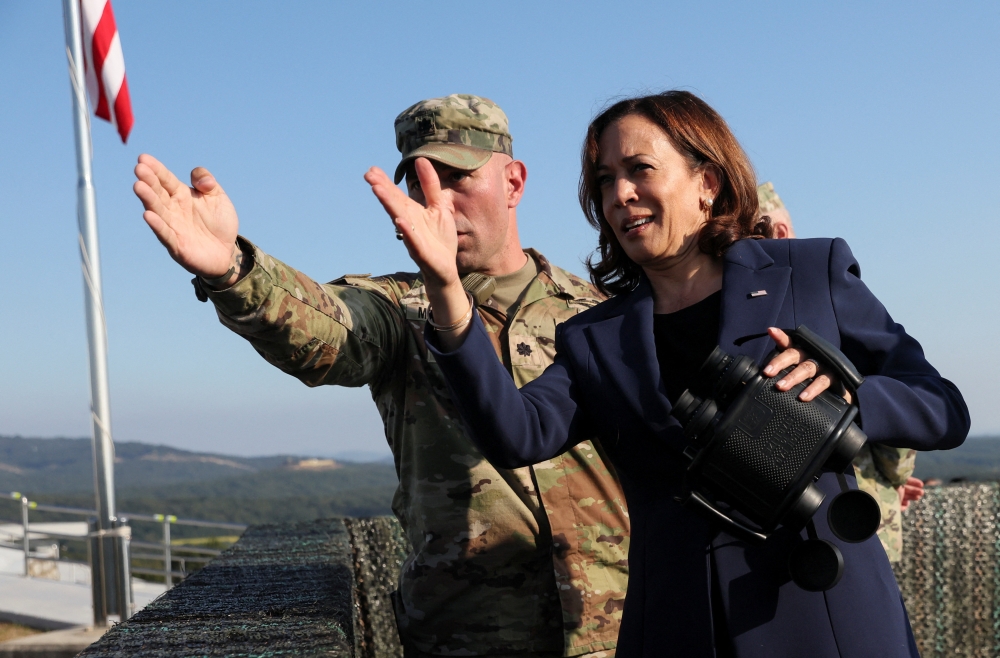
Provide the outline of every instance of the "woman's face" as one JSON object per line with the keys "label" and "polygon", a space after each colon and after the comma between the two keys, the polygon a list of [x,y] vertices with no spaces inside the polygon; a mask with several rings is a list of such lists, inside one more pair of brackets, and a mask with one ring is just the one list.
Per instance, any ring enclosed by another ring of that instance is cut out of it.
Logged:
{"label": "woman's face", "polygon": [[665,264],[697,249],[698,234],[708,217],[702,201],[712,197],[719,181],[712,168],[693,170],[686,159],[673,145],[662,129],[644,116],[632,114],[617,120],[605,129],[599,141],[600,157],[598,163],[597,180],[601,193],[604,216],[625,252],[632,261],[643,267],[659,264]]}

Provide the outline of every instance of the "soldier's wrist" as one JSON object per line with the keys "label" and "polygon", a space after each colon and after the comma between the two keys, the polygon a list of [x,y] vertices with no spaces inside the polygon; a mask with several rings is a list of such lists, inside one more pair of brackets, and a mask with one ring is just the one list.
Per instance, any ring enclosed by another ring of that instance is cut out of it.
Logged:
{"label": "soldier's wrist", "polygon": [[192,279],[197,298],[204,303],[209,299],[207,293],[220,291],[228,289],[235,285],[253,268],[253,252],[244,249],[244,245],[238,241],[234,245],[233,258],[230,268],[224,275],[214,278],[207,278],[199,275]]}
{"label": "soldier's wrist", "polygon": [[252,268],[253,261],[252,252],[245,250],[238,240],[234,245],[234,249],[229,270],[222,276],[212,279],[199,276],[203,284],[207,287],[213,290],[223,290],[233,286]]}

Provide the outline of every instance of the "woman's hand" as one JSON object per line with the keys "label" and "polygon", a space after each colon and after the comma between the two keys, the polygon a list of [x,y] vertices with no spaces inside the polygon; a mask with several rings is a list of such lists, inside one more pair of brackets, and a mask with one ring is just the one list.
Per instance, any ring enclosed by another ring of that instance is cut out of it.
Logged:
{"label": "woman's hand", "polygon": [[427,202],[426,207],[411,199],[378,167],[372,167],[365,175],[365,179],[400,233],[410,256],[418,266],[427,285],[443,288],[460,280],[456,265],[457,243],[457,234],[453,218],[453,208],[448,198],[442,192],[439,178],[432,164],[426,158],[418,158],[414,164]]}
{"label": "woman's hand", "polygon": [[819,366],[817,362],[811,359],[807,352],[793,346],[790,337],[780,329],[772,327],[767,330],[780,351],[763,370],[764,376],[773,377],[789,366],[799,364],[774,385],[778,390],[786,391],[805,380],[813,377],[813,381],[799,394],[799,400],[810,401],[825,390],[831,387],[843,397],[848,403],[852,402],[851,393],[847,391],[842,382],[829,371]]}
{"label": "woman's hand", "polygon": [[[365,179],[393,222],[412,258],[422,273],[434,320],[437,325],[448,326],[461,322],[470,308],[467,294],[462,286],[456,263],[458,240],[453,216],[454,210],[449,198],[442,191],[438,175],[432,164],[426,158],[418,158],[414,165],[427,203],[425,207],[405,195],[380,168],[372,167],[365,175]],[[450,350],[457,348],[461,344],[468,329],[466,324],[460,330],[438,333],[443,348]]]}

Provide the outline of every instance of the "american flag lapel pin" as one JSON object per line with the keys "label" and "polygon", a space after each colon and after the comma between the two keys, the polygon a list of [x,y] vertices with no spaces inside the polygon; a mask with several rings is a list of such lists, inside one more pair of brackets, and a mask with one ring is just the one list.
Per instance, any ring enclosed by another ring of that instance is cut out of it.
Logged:
{"label": "american flag lapel pin", "polygon": [[749,293],[747,298],[755,298],[764,296],[768,295],[766,290],[758,290]]}

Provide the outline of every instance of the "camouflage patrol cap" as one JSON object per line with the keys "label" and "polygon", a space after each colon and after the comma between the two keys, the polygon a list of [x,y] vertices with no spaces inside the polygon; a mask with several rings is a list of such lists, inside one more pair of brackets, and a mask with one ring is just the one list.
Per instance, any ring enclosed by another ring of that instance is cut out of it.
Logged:
{"label": "camouflage patrol cap", "polygon": [[406,165],[415,158],[425,157],[462,170],[471,171],[485,165],[495,151],[512,157],[512,138],[509,133],[507,117],[500,107],[487,98],[467,94],[454,94],[444,97],[424,100],[404,110],[395,120],[396,144],[403,158],[395,170],[394,180],[398,184],[404,176]]}
{"label": "camouflage patrol cap", "polygon": [[759,214],[765,214],[784,207],[784,204],[776,192],[771,182],[765,182],[757,187],[757,193],[759,205]]}

